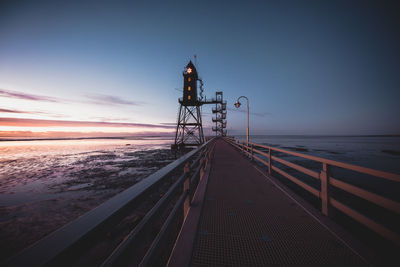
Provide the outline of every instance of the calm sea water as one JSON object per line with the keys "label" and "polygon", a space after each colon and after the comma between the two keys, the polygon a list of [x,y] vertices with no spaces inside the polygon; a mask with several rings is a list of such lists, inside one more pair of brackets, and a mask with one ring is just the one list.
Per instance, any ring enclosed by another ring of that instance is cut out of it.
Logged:
{"label": "calm sea water", "polygon": [[[311,155],[362,166],[384,171],[400,174],[400,137],[364,136],[295,136],[273,135],[265,135],[263,136],[251,136],[251,141],[256,143],[263,144]],[[241,140],[245,140],[246,136],[235,136]]]}

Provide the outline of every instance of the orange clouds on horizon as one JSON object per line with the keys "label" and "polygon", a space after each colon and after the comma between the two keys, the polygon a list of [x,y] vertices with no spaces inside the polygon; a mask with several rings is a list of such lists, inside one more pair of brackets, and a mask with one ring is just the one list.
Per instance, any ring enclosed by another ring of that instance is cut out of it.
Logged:
{"label": "orange clouds on horizon", "polygon": [[176,126],[165,124],[161,124],[157,125],[155,124],[133,123],[102,122],[90,121],[79,121],[57,120],[31,119],[18,118],[4,118],[0,118],[0,126],[26,127],[130,127],[153,128],[161,128],[170,129]]}
{"label": "orange clouds on horizon", "polygon": [[112,137],[112,138],[117,137],[142,136],[173,136],[173,132],[147,132],[127,133],[93,132],[88,133],[82,132],[40,132],[18,131],[0,131],[0,140],[4,140],[27,139],[43,139],[66,138],[89,138]]}
{"label": "orange clouds on horizon", "polygon": [[49,138],[90,137],[111,137],[132,136],[155,135],[170,135],[174,132],[175,126],[168,124],[162,124],[158,125],[154,124],[132,123],[101,122],[91,121],[77,121],[55,120],[29,119],[15,118],[0,118],[0,138],[6,139],[9,138]]}

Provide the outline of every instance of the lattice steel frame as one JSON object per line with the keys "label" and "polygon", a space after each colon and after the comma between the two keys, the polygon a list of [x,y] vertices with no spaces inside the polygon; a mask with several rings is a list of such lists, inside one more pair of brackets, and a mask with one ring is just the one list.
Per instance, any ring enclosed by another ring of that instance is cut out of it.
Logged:
{"label": "lattice steel frame", "polygon": [[197,146],[202,144],[205,142],[202,124],[201,109],[200,103],[195,106],[186,106],[181,103],[179,112],[177,128],[176,127],[175,144],[177,146]]}

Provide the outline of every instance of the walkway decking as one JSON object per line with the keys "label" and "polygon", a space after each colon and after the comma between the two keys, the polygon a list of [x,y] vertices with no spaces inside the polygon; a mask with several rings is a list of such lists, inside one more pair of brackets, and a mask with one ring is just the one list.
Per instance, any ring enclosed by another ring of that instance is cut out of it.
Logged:
{"label": "walkway decking", "polygon": [[301,207],[279,189],[265,176],[260,173],[253,164],[230,145],[222,140],[217,140],[200,219],[198,224],[190,262],[191,266],[306,266],[362,266],[367,265],[363,260]]}

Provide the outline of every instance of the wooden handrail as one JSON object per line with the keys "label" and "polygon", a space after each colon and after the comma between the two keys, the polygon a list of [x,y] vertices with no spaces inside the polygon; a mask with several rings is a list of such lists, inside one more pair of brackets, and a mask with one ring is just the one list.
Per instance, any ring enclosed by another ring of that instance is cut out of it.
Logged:
{"label": "wooden handrail", "polygon": [[336,179],[332,177],[330,177],[329,181],[330,185],[332,185],[343,190],[374,203],[389,210],[393,211],[400,214],[400,203],[397,202],[378,195],[374,193],[368,191],[357,187]]}
{"label": "wooden handrail", "polygon": [[[400,203],[395,201],[344,182],[337,179],[333,178],[330,172],[330,167],[334,166],[349,170],[354,171],[389,180],[396,182],[400,182],[400,175],[359,166],[295,152],[269,146],[258,144],[253,142],[249,142],[249,146],[245,145],[244,141],[237,140],[233,138],[224,139],[229,143],[245,153],[268,167],[268,171],[271,176],[272,169],[322,200],[322,211],[326,216],[330,215],[330,206],[334,207],[388,239],[400,244],[400,236],[392,231],[341,203],[330,196],[329,187],[334,186],[393,212],[400,214]],[[277,156],[272,155],[273,151],[279,152],[311,160],[316,161],[322,164],[322,169],[320,173],[314,171],[282,159]],[[321,181],[321,191],[320,191],[301,181],[297,178],[280,169],[272,164],[272,160],[276,161],[282,164],[312,177]],[[257,156],[255,153],[268,158],[268,162]],[[256,148],[263,148],[269,150],[267,153]],[[247,151],[251,148],[251,152]]]}
{"label": "wooden handrail", "polygon": [[396,233],[377,223],[369,218],[354,210],[338,201],[333,198],[330,198],[330,202],[332,206],[351,217],[355,220],[366,226],[374,231],[378,233],[382,236],[400,245],[400,238],[399,234]]}
{"label": "wooden handrail", "polygon": [[320,197],[320,192],[316,189],[303,182],[296,178],[292,176],[286,172],[278,168],[279,167],[272,166],[272,170],[276,171],[290,180],[303,188],[314,195],[318,197]]}
{"label": "wooden handrail", "polygon": [[314,156],[304,154],[287,150],[282,149],[250,142],[248,143],[254,146],[272,150],[299,157],[312,160],[338,167],[370,175],[390,180],[400,182],[400,175],[378,170],[373,169],[365,167],[355,165],[332,160]]}
{"label": "wooden handrail", "polygon": [[[351,193],[385,208],[393,211],[400,214],[400,204],[392,200],[382,197],[378,195],[359,188],[333,178],[334,177],[328,176],[329,184]],[[271,156],[272,160],[277,161],[287,166],[297,170],[310,176],[317,179],[320,179],[320,174],[316,172],[277,157],[278,156]],[[284,150],[292,155],[296,154],[296,156],[300,155],[308,159],[312,158],[319,159],[318,161],[322,163],[328,164],[326,159],[316,157],[299,153]],[[277,151],[282,152],[282,149],[276,149],[274,148],[256,144],[252,142],[248,142],[255,146],[261,146],[268,149]],[[269,156],[268,154],[256,149],[252,149],[257,153],[262,155],[268,158]],[[267,165],[265,161],[257,157],[257,160]],[[358,167],[360,166],[351,165],[354,167]],[[245,146],[243,143],[243,145],[239,143],[241,146]],[[379,172],[381,171],[373,170]],[[395,173],[391,175],[396,175]]]}
{"label": "wooden handrail", "polygon": [[268,165],[268,162],[265,161],[258,157],[254,155],[253,154],[254,159],[255,159],[264,164],[264,165]]}
{"label": "wooden handrail", "polygon": [[253,147],[254,152],[255,152],[264,156],[266,157],[270,156],[266,153],[261,151],[254,148]]}
{"label": "wooden handrail", "polygon": [[272,159],[281,163],[292,168],[304,173],[316,179],[320,179],[319,175],[320,174],[316,172],[308,169],[304,167],[298,165],[287,161],[279,158],[275,156],[271,156]]}

